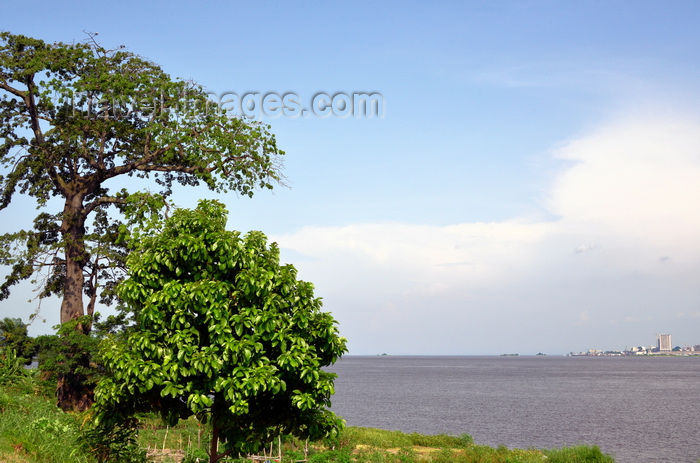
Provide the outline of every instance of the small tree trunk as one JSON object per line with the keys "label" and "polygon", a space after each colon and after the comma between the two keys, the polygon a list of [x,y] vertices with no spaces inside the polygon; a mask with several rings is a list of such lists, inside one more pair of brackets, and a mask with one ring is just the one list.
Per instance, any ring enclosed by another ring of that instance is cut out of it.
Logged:
{"label": "small tree trunk", "polygon": [[210,454],[209,463],[217,463],[221,457],[218,453],[218,449],[219,431],[218,427],[214,418],[212,416],[212,435],[210,447]]}
{"label": "small tree trunk", "polygon": [[220,453],[218,451],[218,446],[220,438],[220,429],[218,425],[218,409],[223,401],[224,402],[223,398],[220,393],[214,395],[213,402],[211,406],[210,413],[212,429],[212,436],[210,446],[209,459],[209,463],[216,463],[225,457],[229,456],[233,450],[230,450]]}

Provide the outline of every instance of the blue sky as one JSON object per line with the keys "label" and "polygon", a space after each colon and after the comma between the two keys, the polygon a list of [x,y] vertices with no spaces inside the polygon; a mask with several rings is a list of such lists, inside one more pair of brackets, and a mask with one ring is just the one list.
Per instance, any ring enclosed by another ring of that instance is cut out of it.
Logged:
{"label": "blue sky", "polygon": [[[316,93],[377,92],[384,98],[383,117],[265,117],[286,153],[285,170],[288,186],[248,198],[219,197],[230,207],[230,229],[264,231],[281,246],[284,260],[296,265],[302,278],[313,282],[348,339],[351,354],[450,354],[551,353],[655,344],[655,333],[672,333],[674,345],[700,344],[700,110],[700,3],[692,1],[531,1],[411,2],[97,2],[5,2],[0,28],[50,41],[82,41],[91,30],[107,48],[121,45],[161,65],[170,75],[199,82],[213,93],[295,93],[306,107]],[[28,201],[19,201],[2,214],[1,232],[30,221],[33,213]],[[34,307],[22,293],[0,304],[0,316],[27,316]],[[57,303],[47,301],[40,312],[48,322],[31,326],[34,333],[45,332],[58,320]],[[193,207],[199,197],[217,197],[205,190],[179,190],[174,199],[180,206]]]}

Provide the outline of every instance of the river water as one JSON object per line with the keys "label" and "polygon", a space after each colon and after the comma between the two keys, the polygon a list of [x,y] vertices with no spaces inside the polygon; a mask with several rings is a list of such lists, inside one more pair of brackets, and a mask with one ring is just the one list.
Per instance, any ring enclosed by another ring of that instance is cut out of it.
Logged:
{"label": "river water", "polygon": [[327,370],[338,373],[332,410],[344,418],[349,426],[359,426],[428,434],[470,434],[477,444],[515,448],[555,448],[580,444],[597,445],[619,463],[697,463],[700,459],[700,357],[555,357],[551,356],[489,357],[441,357],[347,356]]}

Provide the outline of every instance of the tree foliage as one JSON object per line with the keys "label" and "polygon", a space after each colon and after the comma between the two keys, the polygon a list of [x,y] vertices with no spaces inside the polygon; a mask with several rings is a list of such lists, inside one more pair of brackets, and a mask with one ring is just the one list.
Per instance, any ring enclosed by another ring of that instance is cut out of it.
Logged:
{"label": "tree foliage", "polygon": [[[338,335],[334,319],[321,309],[321,301],[313,295],[313,284],[298,280],[295,267],[280,264],[278,247],[258,231],[241,236],[238,232],[224,230],[228,212],[216,201],[201,201],[196,210],[177,210],[166,223],[161,233],[144,240],[143,247],[128,258],[129,276],[119,287],[119,293],[136,313],[137,327],[123,339],[116,336],[103,344],[102,356],[109,374],[99,383],[96,393],[98,420],[107,426],[140,411],[158,410],[169,424],[192,415],[213,425],[211,462],[230,452],[255,450],[256,445],[280,433],[319,438],[337,429],[341,422],[329,409],[335,375],[324,371],[321,367],[334,363],[345,351],[345,340]],[[219,453],[216,446],[219,438],[227,443],[227,449]]]}
{"label": "tree foliage", "polygon": [[[8,206],[16,194],[30,195],[43,208],[53,196],[61,198],[64,204],[63,210],[40,213],[35,220],[33,230],[13,233],[1,237],[0,263],[11,265],[11,273],[0,289],[0,298],[7,297],[10,286],[31,276],[37,269],[50,268],[40,296],[63,295],[62,322],[83,316],[81,294],[84,289],[91,301],[98,295],[97,284],[116,263],[122,262],[125,252],[114,245],[120,233],[119,225],[106,213],[108,206],[117,206],[123,213],[159,209],[175,183],[189,186],[203,183],[216,192],[231,191],[250,196],[256,188],[270,188],[279,178],[279,155],[283,154],[266,126],[231,117],[211,105],[204,90],[196,84],[172,78],[158,66],[124,49],[108,50],[96,43],[93,36],[85,43],[70,44],[58,43],[49,44],[37,39],[0,32],[0,165],[5,171],[0,178],[0,210]],[[126,189],[110,192],[107,182],[118,177],[147,178],[152,175],[161,192],[153,195],[134,195]]]}
{"label": "tree foliage", "polygon": [[18,318],[6,317],[0,321],[0,347],[13,349],[17,356],[23,359],[24,364],[30,364],[37,351],[37,347],[33,339],[28,334],[28,330],[27,325]]}
{"label": "tree foliage", "polygon": [[[123,276],[122,268],[130,250],[127,228],[119,218],[121,213],[135,221],[158,219],[175,184],[190,186],[202,184],[217,192],[230,191],[250,196],[256,188],[270,188],[281,179],[279,158],[282,154],[268,126],[229,116],[209,101],[204,90],[194,83],[171,78],[161,67],[121,47],[110,51],[97,43],[93,34],[82,44],[53,43],[0,31],[0,212],[19,194],[34,198],[39,209],[46,208],[53,197],[63,202],[57,210],[44,210],[37,215],[33,228],[0,235],[0,265],[10,266],[9,274],[0,286],[0,300],[7,298],[13,285],[31,278],[38,286],[38,297],[61,296],[61,324],[93,314],[98,301],[109,305],[114,299],[113,288]],[[157,189],[152,194],[124,189],[126,177],[141,179],[144,187]],[[92,326],[80,324],[76,328],[88,333]],[[74,408],[73,404],[63,404],[62,408]]]}

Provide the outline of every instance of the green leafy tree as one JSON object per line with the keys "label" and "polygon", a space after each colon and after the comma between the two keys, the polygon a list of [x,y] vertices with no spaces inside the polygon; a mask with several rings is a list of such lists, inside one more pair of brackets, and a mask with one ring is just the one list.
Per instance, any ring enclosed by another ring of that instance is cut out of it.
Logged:
{"label": "green leafy tree", "polygon": [[18,357],[22,358],[25,364],[30,364],[36,353],[37,349],[34,339],[29,336],[27,325],[20,319],[7,317],[0,321],[0,347],[13,349]]}
{"label": "green leafy tree", "polygon": [[[262,232],[251,232],[242,237],[238,232],[225,230],[227,213],[223,205],[215,201],[201,201],[196,210],[177,210],[157,235],[144,240],[143,247],[128,258],[129,277],[119,286],[119,295],[135,310],[137,326],[125,335],[107,338],[100,352],[108,372],[96,389],[97,421],[108,429],[138,412],[158,410],[169,425],[192,415],[212,425],[210,462],[215,462],[228,454],[255,450],[257,445],[279,434],[293,434],[301,437],[320,438],[337,430],[343,422],[329,410],[335,375],[321,369],[336,361],[345,351],[345,339],[339,337],[335,321],[329,313],[321,311],[321,301],[313,295],[313,284],[297,280],[297,271],[292,265],[280,265],[278,248],[274,243],[269,245]],[[225,441],[225,450],[218,451],[219,441]]]}
{"label": "green leafy tree", "polygon": [[[35,278],[40,297],[61,296],[60,321],[89,320],[76,325],[81,332],[89,333],[91,317],[97,302],[111,304],[129,249],[126,226],[118,219],[122,213],[136,220],[158,217],[174,184],[189,186],[204,184],[216,192],[230,191],[250,196],[256,188],[270,188],[280,180],[280,151],[268,126],[232,117],[210,102],[201,86],[169,77],[160,67],[124,49],[108,50],[99,45],[92,34],[84,44],[47,43],[30,37],[0,31],[0,212],[18,195],[33,197],[39,209],[47,208],[52,197],[62,201],[60,209],[38,213],[32,230],[22,230],[0,236],[0,264],[11,268],[0,288],[0,300],[9,296],[10,287],[23,280]],[[81,408],[86,399],[59,377],[59,403],[64,409]],[[128,177],[149,179],[143,186],[159,190],[154,193],[140,193],[126,190],[109,190]]]}

